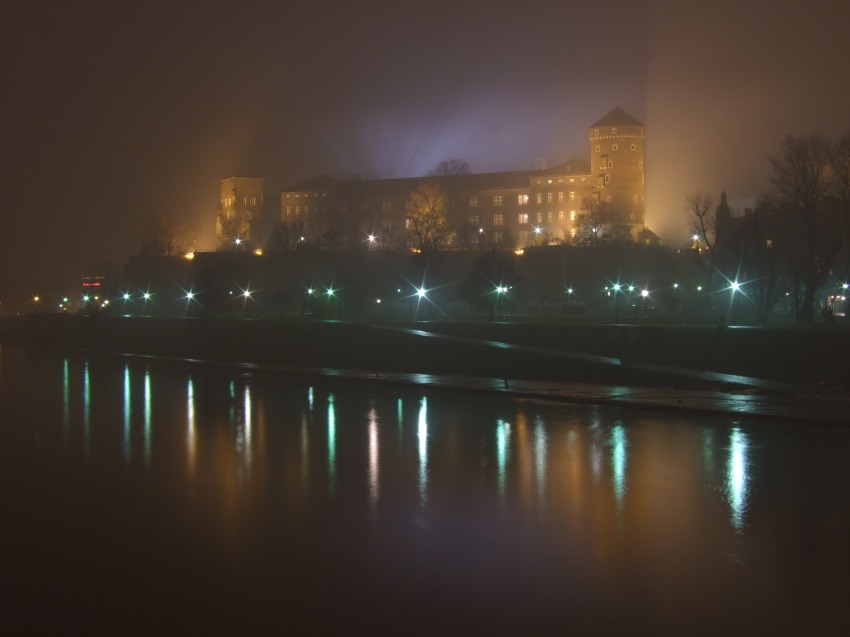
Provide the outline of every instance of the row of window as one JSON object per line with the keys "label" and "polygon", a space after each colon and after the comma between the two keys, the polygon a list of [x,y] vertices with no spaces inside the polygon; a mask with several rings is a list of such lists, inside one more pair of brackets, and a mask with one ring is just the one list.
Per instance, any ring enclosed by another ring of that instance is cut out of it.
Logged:
{"label": "row of window", "polygon": [[[614,144],[610,147],[612,151],[618,151],[618,144]],[[636,144],[632,144],[631,143],[630,148],[631,152],[636,150]],[[601,146],[597,145],[595,147],[595,152],[601,152]]]}
{"label": "row of window", "polygon": [[[307,192],[303,193],[288,193],[284,193],[284,197],[287,199],[294,198],[299,198],[304,197],[302,198],[317,197],[321,196],[319,192],[314,192],[312,193]],[[322,192],[321,195],[323,197],[327,197],[327,192]]]}
{"label": "row of window", "polygon": [[[246,205],[257,206],[257,197],[241,197],[241,204]],[[236,197],[228,197],[222,198],[222,207],[228,207],[233,206],[236,202]]]}
{"label": "row of window", "polygon": [[[571,177],[567,180],[570,185],[576,183],[576,178]],[[543,184],[544,179],[536,179],[534,184],[539,185]],[[565,183],[565,178],[558,178],[556,183],[561,184]],[[587,177],[580,177],[579,179],[580,183],[586,183]],[[546,183],[551,184],[553,183],[553,179],[546,179]]]}

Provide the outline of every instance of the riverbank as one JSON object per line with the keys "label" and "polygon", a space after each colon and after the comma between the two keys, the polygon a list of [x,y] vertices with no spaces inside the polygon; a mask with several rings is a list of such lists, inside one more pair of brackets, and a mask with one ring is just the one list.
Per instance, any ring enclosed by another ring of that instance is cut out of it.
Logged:
{"label": "riverbank", "polygon": [[559,323],[510,323],[422,322],[408,325],[355,322],[81,316],[53,314],[35,314],[24,317],[4,317],[0,322],[0,341],[42,348],[97,351],[233,362],[284,365],[288,367],[344,369],[375,373],[427,374],[642,387],[671,387],[687,389],[715,389],[749,383],[732,375],[765,380],[759,388],[781,391],[783,383],[835,395],[850,392],[850,373],[845,359],[850,347],[850,331],[843,326],[811,328],[721,328],[682,326],[575,325]]}

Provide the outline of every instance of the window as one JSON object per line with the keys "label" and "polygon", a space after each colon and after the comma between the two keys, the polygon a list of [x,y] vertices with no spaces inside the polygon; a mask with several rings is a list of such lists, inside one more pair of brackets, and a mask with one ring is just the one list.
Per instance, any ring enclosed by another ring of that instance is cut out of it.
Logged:
{"label": "window", "polygon": [[309,205],[305,205],[304,207],[304,211],[305,215],[309,213]]}
{"label": "window", "polygon": [[536,215],[536,222],[539,224],[543,222],[543,213],[541,212],[537,212]]}
{"label": "window", "polygon": [[569,194],[569,200],[572,204],[573,203],[576,201],[576,193],[573,191],[572,190]]}
{"label": "window", "polygon": [[636,195],[633,196],[633,201],[636,202],[638,201],[638,196]]}
{"label": "window", "polygon": [[611,202],[612,200],[612,196],[608,195],[610,196],[607,196],[606,200],[607,202]]}
{"label": "window", "polygon": [[573,222],[576,220],[576,212],[575,210],[571,210],[570,213],[570,221]]}
{"label": "window", "polygon": [[391,201],[389,200],[384,200],[382,203],[382,212],[387,213],[391,212]]}
{"label": "window", "polygon": [[766,242],[766,248],[768,249],[772,249],[773,247],[773,240],[771,239],[767,239]]}
{"label": "window", "polygon": [[542,204],[542,193],[537,193],[536,196],[536,203],[540,204],[541,202]]}
{"label": "window", "polygon": [[586,177],[581,177],[580,182],[582,183],[586,183]]}
{"label": "window", "polygon": [[563,192],[559,192],[558,195],[558,202],[561,203],[564,201],[564,194]]}
{"label": "window", "polygon": [[493,234],[493,241],[496,243],[502,243],[504,239],[504,234],[500,231],[495,231]]}
{"label": "window", "polygon": [[612,147],[612,151],[616,151],[618,150],[618,146],[617,144],[613,144]]}
{"label": "window", "polygon": [[478,206],[479,200],[478,196],[470,196],[469,199],[469,208],[477,208]]}
{"label": "window", "polygon": [[599,129],[595,129],[594,134],[598,136],[599,134]]}
{"label": "window", "polygon": [[501,195],[494,195],[493,198],[493,206],[502,206],[503,204],[503,196]]}
{"label": "window", "polygon": [[617,134],[617,128],[612,128],[611,132],[613,136]]}
{"label": "window", "polygon": [[288,193],[286,193],[285,196],[286,199],[289,199],[290,198],[290,194]]}
{"label": "window", "polygon": [[553,194],[552,192],[548,192],[547,195],[547,203],[552,203],[553,201]]}
{"label": "window", "polygon": [[570,185],[571,184],[575,183],[575,178],[570,178],[569,181]]}
{"label": "window", "polygon": [[410,229],[412,224],[412,222],[410,218],[406,218],[405,221],[405,227],[406,229]]}
{"label": "window", "polygon": [[295,198],[300,198],[300,193],[296,193],[295,196]]}
{"label": "window", "polygon": [[631,144],[630,146],[630,150],[634,151],[635,149],[636,151],[636,146],[635,144]]}
{"label": "window", "polygon": [[522,206],[523,205],[527,205],[528,201],[528,195],[526,194],[521,194],[519,195],[518,196],[518,204]]}
{"label": "window", "polygon": [[613,161],[611,160],[609,160],[607,164],[608,169],[613,167]]}
{"label": "window", "polygon": [[503,215],[501,214],[497,214],[493,215],[493,225],[495,226],[499,226],[503,225]]}
{"label": "window", "polygon": [[598,145],[596,146],[595,147],[595,152],[600,152],[600,146]]}
{"label": "window", "polygon": [[518,223],[521,224],[527,224],[528,222],[528,213],[519,213],[518,216]]}
{"label": "window", "polygon": [[639,168],[643,169],[643,161],[641,161],[643,160],[639,161]]}
{"label": "window", "polygon": [[287,206],[286,209],[286,215],[287,217],[291,216],[291,206]]}
{"label": "window", "polygon": [[607,173],[604,177],[604,182],[605,184],[609,184],[610,182],[610,175],[607,175]]}
{"label": "window", "polygon": [[550,210],[547,214],[547,221],[550,223],[554,221],[554,212]]}
{"label": "window", "polygon": [[524,230],[518,232],[518,236],[520,245],[525,245],[528,241],[528,231]]}
{"label": "window", "polygon": [[382,223],[382,227],[383,229],[388,231],[392,229],[392,220],[390,219],[383,219]]}
{"label": "window", "polygon": [[538,184],[538,185],[542,183],[542,180],[538,179],[536,180],[536,184]]}
{"label": "window", "polygon": [[558,221],[562,222],[565,221],[565,211],[561,210],[558,213]]}
{"label": "window", "polygon": [[469,222],[471,225],[478,226],[479,224],[479,216],[477,215],[470,215],[469,218]]}

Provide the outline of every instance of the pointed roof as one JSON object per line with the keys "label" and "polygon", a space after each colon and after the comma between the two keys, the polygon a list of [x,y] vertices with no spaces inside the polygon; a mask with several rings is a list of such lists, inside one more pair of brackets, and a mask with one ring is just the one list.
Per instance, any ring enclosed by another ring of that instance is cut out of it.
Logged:
{"label": "pointed roof", "polygon": [[645,125],[639,121],[620,107],[617,106],[595,123],[591,125],[591,128],[595,127],[623,125],[628,126],[638,126],[642,127]]}

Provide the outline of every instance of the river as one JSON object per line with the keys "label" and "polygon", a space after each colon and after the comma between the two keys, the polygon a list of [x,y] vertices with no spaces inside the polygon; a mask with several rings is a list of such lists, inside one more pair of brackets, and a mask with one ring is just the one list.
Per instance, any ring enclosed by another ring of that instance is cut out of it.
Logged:
{"label": "river", "polygon": [[276,374],[118,356],[42,353],[4,345],[0,351],[0,432],[4,559],[3,634],[84,631],[88,634],[360,634],[712,634],[725,633],[834,634],[850,629],[846,598],[850,585],[850,429],[520,400],[509,397]]}

